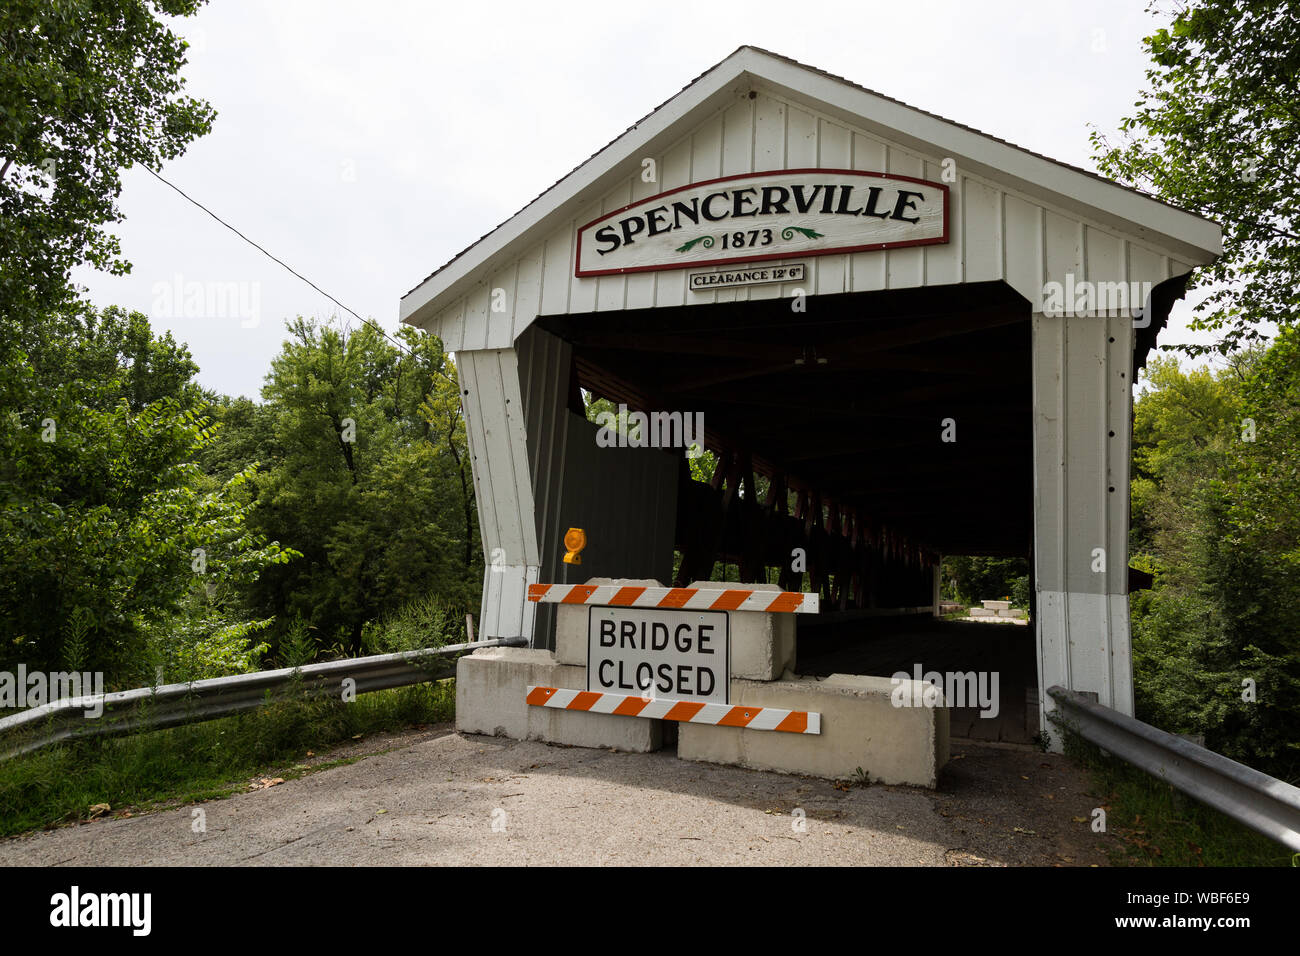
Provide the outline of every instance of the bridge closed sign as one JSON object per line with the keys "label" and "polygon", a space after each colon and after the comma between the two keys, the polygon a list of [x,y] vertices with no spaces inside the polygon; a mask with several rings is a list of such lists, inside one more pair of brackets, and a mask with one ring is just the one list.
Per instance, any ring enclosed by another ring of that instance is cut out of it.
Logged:
{"label": "bridge closed sign", "polygon": [[589,611],[587,690],[673,700],[686,700],[729,705],[729,640],[728,615],[724,612],[714,612],[594,606]]}

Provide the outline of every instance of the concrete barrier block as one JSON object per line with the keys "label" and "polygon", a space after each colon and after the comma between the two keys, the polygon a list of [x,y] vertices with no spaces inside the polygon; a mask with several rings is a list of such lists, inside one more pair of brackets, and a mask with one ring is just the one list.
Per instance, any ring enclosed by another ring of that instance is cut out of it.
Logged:
{"label": "concrete barrier block", "polygon": [[996,611],[987,608],[979,607],[981,608],[972,607],[969,611],[969,617],[992,617],[996,616]]}
{"label": "concrete barrier block", "polygon": [[[556,643],[555,656],[558,663],[585,667],[587,662],[589,606],[585,605],[570,605],[558,604],[556,612]],[[583,583],[590,585],[616,584],[620,586],[663,587],[662,583],[655,579],[630,579],[592,578]]]}
{"label": "concrete barrier block", "polygon": [[[890,678],[838,674],[821,681],[810,677],[773,681],[732,680],[731,703],[807,711],[821,713],[821,734],[811,735],[686,723],[678,725],[678,754],[680,758],[836,779],[850,777],[860,766],[874,782],[937,787],[939,772],[949,758],[949,713],[940,696],[937,706],[894,706],[892,696],[895,686]],[[912,699],[919,701],[928,684],[907,680]]]}
{"label": "concrete barrier block", "polygon": [[787,613],[737,612],[729,614],[729,625],[731,632],[731,674],[732,678],[762,681],[778,680],[784,672],[795,668],[795,615]]}
{"label": "concrete barrier block", "polygon": [[985,600],[981,602],[985,609],[996,611],[999,610],[1005,610],[1010,608],[1010,602],[1002,600]]}
{"label": "concrete barrier block", "polygon": [[[762,681],[778,680],[784,672],[795,668],[796,640],[795,614],[748,611],[728,611],[730,634],[731,658],[730,668],[732,678]],[[762,591],[781,592],[778,585],[729,582],[695,581],[688,585],[693,588],[732,588]]]}
{"label": "concrete barrier block", "polygon": [[587,659],[587,636],[589,609],[586,605],[567,605],[561,604],[556,606],[555,657],[557,662],[566,665],[585,667]]}
{"label": "concrete barrier block", "polygon": [[520,648],[486,648],[459,659],[457,663],[456,696],[456,726],[458,731],[575,746],[610,748],[630,752],[648,752],[662,748],[662,726],[659,720],[535,707],[526,704],[526,689],[529,685],[585,689],[585,668],[558,663],[549,651]]}

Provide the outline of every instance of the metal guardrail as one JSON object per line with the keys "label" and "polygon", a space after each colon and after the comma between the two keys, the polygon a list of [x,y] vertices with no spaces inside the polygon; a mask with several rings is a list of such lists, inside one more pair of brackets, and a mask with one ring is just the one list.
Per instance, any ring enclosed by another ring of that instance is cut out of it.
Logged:
{"label": "metal guardrail", "polygon": [[1089,741],[1206,804],[1300,853],[1300,789],[1228,758],[1106,707],[1058,685],[1047,690],[1058,706],[1050,715],[1055,721]]}
{"label": "metal guardrail", "polygon": [[[307,696],[321,697],[341,695],[344,680],[352,679],[356,694],[421,683],[435,679],[435,668],[446,655],[488,647],[527,645],[527,639],[519,637],[464,643],[434,648],[342,660],[169,685],[61,699],[0,719],[0,759],[7,759],[63,740],[102,736],[116,736],[215,719],[257,709],[289,689]],[[87,718],[86,710],[98,711],[102,707],[99,717]]]}

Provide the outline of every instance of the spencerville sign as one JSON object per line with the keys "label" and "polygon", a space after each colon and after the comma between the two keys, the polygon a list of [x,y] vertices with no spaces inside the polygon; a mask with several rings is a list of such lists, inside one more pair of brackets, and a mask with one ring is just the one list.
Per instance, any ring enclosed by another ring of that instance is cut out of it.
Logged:
{"label": "spencerville sign", "polygon": [[904,176],[838,169],[795,169],[725,177],[671,190],[615,210],[578,229],[575,276],[589,277],[741,262],[780,259],[944,243],[948,241],[948,186]]}

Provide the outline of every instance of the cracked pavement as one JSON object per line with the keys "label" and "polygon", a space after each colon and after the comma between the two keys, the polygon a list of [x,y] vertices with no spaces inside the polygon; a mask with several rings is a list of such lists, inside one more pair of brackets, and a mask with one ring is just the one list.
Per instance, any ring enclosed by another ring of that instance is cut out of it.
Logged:
{"label": "cracked pavement", "polygon": [[[1106,865],[1107,835],[1092,833],[1086,821],[1099,800],[1087,794],[1087,776],[1065,758],[1024,747],[955,740],[939,791],[887,786],[847,787],[830,781],[679,760],[673,753],[631,754],[457,734],[445,726],[388,737],[390,750],[226,799],[98,820],[0,841],[0,865],[145,866],[270,865],[842,865]],[[195,809],[202,809],[206,831],[194,833]]]}

